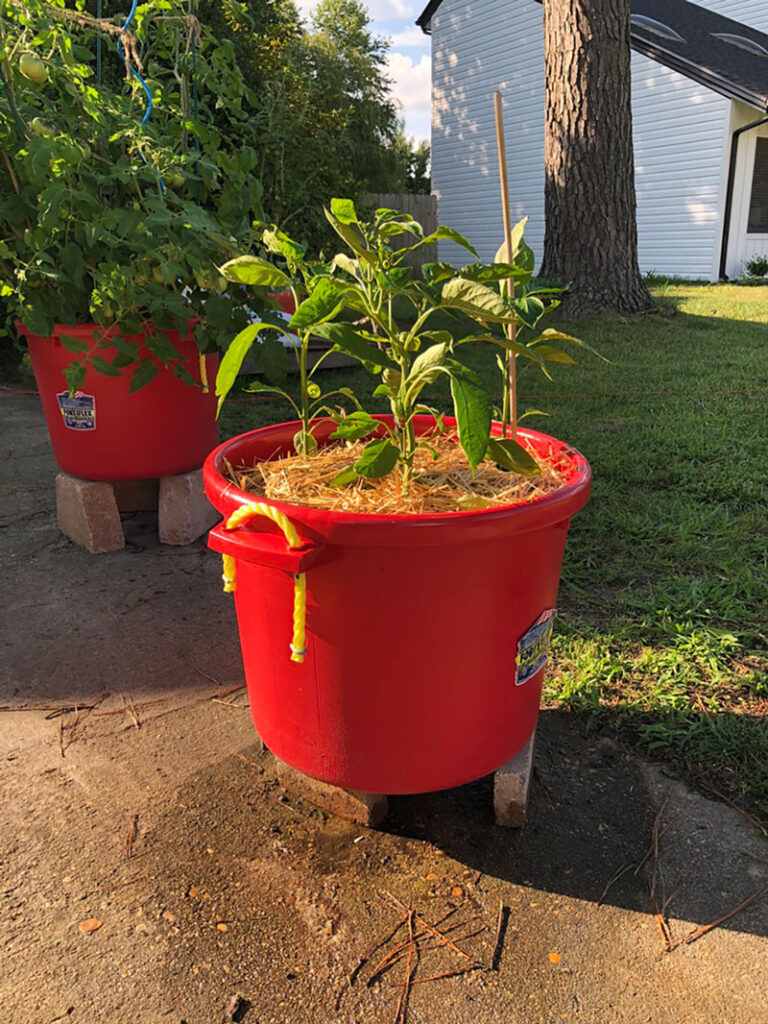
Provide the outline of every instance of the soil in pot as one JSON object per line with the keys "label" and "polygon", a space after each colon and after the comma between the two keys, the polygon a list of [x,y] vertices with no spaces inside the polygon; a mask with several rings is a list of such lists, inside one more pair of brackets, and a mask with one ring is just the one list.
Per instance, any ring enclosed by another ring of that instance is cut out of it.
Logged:
{"label": "soil in pot", "polygon": [[336,476],[360,457],[367,440],[326,444],[308,457],[292,453],[250,466],[226,464],[226,474],[230,482],[242,491],[281,502],[338,511],[378,514],[427,514],[499,507],[526,503],[559,490],[565,483],[571,470],[570,460],[560,451],[543,454],[527,446],[541,467],[540,476],[528,477],[504,470],[487,460],[480,464],[474,478],[455,433],[445,433],[429,438],[431,449],[421,448],[416,452],[414,477],[408,492],[403,492],[399,472],[374,480],[359,479],[354,484],[341,487],[332,485]]}

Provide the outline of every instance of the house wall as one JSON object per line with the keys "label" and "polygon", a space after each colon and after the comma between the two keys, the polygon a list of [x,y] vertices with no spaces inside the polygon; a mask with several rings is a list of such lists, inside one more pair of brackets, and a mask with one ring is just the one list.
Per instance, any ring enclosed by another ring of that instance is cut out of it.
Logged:
{"label": "house wall", "polygon": [[[756,141],[759,136],[768,137],[768,126],[764,125],[743,134],[740,139],[734,181],[734,197],[731,214],[726,266],[726,274],[732,278],[740,277],[744,270],[744,262],[754,255],[768,255],[768,235],[747,234],[748,219],[755,157]],[[731,109],[730,132],[755,121],[761,115],[752,108],[742,103],[734,102]]]}
{"label": "house wall", "polygon": [[[433,52],[432,168],[433,189],[438,193],[440,222],[456,228],[474,242],[483,259],[491,259],[501,241],[501,219],[492,94],[498,88],[503,96],[513,219],[529,215],[527,239],[540,261],[543,247],[544,133],[544,98],[542,9],[530,0],[444,0],[432,20]],[[712,279],[717,277],[731,109],[731,101],[642,56],[632,53],[632,76],[640,268],[646,272]],[[759,8],[749,0],[708,0],[708,6],[735,17],[727,8]],[[440,247],[440,258],[461,261],[462,255],[448,242]]]}
{"label": "house wall", "polygon": [[763,0],[695,0],[701,5],[716,13],[747,25],[764,32],[768,32],[768,4]]}
{"label": "house wall", "polygon": [[[438,197],[440,223],[457,229],[476,245],[482,259],[491,260],[503,240],[501,206],[492,92],[502,91],[509,166],[510,192],[513,221],[529,214],[527,240],[540,259],[544,234],[543,201],[544,179],[544,120],[542,8],[531,0],[444,0],[432,19],[432,182]],[[440,258],[466,263],[468,255],[451,243],[439,244]]]}
{"label": "house wall", "polygon": [[632,54],[632,89],[637,207],[638,253],[641,270],[693,278],[717,280],[729,134],[730,101],[683,76],[637,53]]}

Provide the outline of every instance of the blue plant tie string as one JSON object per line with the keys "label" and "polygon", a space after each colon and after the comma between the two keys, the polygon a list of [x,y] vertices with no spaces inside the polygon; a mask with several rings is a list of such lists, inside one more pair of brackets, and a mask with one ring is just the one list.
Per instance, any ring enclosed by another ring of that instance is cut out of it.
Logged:
{"label": "blue plant tie string", "polygon": [[[142,86],[146,94],[147,104],[145,112],[140,123],[141,128],[147,123],[153,108],[153,98],[150,90],[143,78],[131,65],[126,59],[120,39],[118,39],[116,48],[119,56],[127,66],[130,73]],[[122,28],[123,33],[127,31],[136,13],[138,0],[133,0],[130,12]],[[150,168],[158,179],[162,195],[165,196],[165,186],[163,178],[155,168]],[[140,153],[141,158],[146,165],[150,166],[144,156]]]}

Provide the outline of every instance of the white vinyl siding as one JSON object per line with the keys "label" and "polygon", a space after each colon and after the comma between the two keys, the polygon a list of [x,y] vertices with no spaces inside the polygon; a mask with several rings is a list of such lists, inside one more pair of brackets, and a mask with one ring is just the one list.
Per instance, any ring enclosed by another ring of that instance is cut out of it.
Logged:
{"label": "white vinyl siding", "polygon": [[[529,215],[527,238],[540,263],[544,236],[544,94],[542,8],[531,0],[444,0],[432,19],[433,53],[432,162],[433,187],[438,196],[439,223],[458,229],[474,243],[483,259],[492,259],[502,239],[502,227],[492,92],[498,88],[503,95],[510,190],[513,220]],[[730,101],[647,58],[632,53],[633,108],[640,266],[646,272],[712,279],[717,277],[729,133]],[[456,245],[440,245],[440,258],[455,261],[463,258]],[[708,6],[756,8],[757,4],[709,0]]]}
{"label": "white vinyl siding", "polygon": [[764,0],[698,0],[700,5],[720,15],[749,26],[763,32],[768,32],[768,3]]}
{"label": "white vinyl siding", "polygon": [[[432,179],[437,198],[440,223],[457,229],[477,247],[482,259],[492,259],[503,239],[502,219],[492,92],[500,90],[503,98],[513,222],[529,214],[526,238],[540,261],[543,243],[544,137],[543,46],[542,7],[531,0],[444,0],[433,18]],[[440,244],[440,258],[465,263],[470,257],[452,243]]]}
{"label": "white vinyl siding", "polygon": [[725,167],[729,133],[730,101],[683,76],[637,53],[632,54],[632,93],[639,262],[642,271],[696,278],[717,279],[718,268]]}

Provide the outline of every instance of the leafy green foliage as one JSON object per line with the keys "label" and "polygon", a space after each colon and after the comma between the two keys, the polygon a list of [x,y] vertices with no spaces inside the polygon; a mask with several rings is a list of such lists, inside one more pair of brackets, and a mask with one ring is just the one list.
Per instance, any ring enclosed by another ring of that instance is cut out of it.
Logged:
{"label": "leafy green foliage", "polygon": [[321,207],[330,195],[352,196],[361,201],[368,192],[399,192],[409,190],[410,174],[424,168],[429,156],[404,137],[387,67],[388,40],[373,33],[366,5],[358,0],[321,0],[305,24],[293,0],[201,0],[196,12],[203,24],[209,25],[218,39],[230,41],[246,84],[253,114],[240,137],[259,154],[255,172],[263,186],[264,221],[273,222],[316,252],[331,238]]}
{"label": "leafy green foliage", "polygon": [[[312,425],[317,416],[330,417],[338,426],[332,437],[353,442],[376,433],[358,460],[334,481],[339,486],[360,477],[374,478],[388,474],[399,464],[405,490],[411,481],[417,449],[430,446],[429,438],[416,435],[415,416],[426,413],[435,417],[435,431],[443,430],[443,420],[422,399],[423,390],[448,379],[459,441],[473,473],[487,454],[503,468],[530,475],[538,471],[535,461],[509,433],[506,400],[502,400],[502,438],[492,437],[493,402],[484,380],[455,353],[456,347],[474,343],[503,350],[502,370],[508,371],[509,361],[522,354],[548,375],[547,363],[573,361],[554,342],[580,343],[557,330],[536,334],[539,320],[556,300],[526,284],[513,297],[506,294],[506,279],[527,280],[529,260],[520,225],[514,230],[513,261],[519,254],[525,263],[471,264],[459,271],[448,264],[431,264],[423,281],[404,261],[415,249],[446,238],[475,253],[469,241],[444,225],[426,237],[420,225],[408,215],[385,207],[375,211],[372,222],[361,220],[352,199],[333,198],[325,212],[328,222],[353,254],[337,252],[329,263],[311,264],[298,244],[272,227],[263,234],[264,242],[273,253],[285,256],[296,309],[287,328],[298,335],[296,348],[301,389],[297,406],[302,423],[297,447],[305,453],[313,449]],[[327,339],[335,349],[359,360],[366,370],[380,379],[373,396],[388,399],[394,422],[391,431],[360,408],[348,416],[329,405],[306,365],[311,335]],[[234,339],[218,373],[217,392],[223,400],[256,333],[249,328]],[[254,257],[239,257],[221,268],[225,276],[252,274],[253,283],[261,284],[271,265]],[[457,313],[469,318],[475,331],[467,337],[455,337],[451,331],[435,327],[435,316],[456,317]],[[392,248],[393,239],[406,234],[416,240],[398,248]],[[520,329],[514,341],[507,336],[509,324]]]}
{"label": "leafy green foliage", "polygon": [[[134,391],[154,376],[149,366],[180,366],[179,356],[166,333],[174,329],[186,334],[188,321],[195,319],[195,338],[200,351],[215,351],[223,337],[247,323],[241,286],[228,288],[215,267],[251,245],[253,218],[261,216],[257,150],[243,143],[243,128],[250,123],[249,96],[229,42],[218,42],[204,25],[192,32],[186,5],[154,0],[140,6],[133,26],[154,102],[152,116],[141,126],[147,98],[136,83],[128,84],[111,35],[104,34],[104,80],[97,81],[94,46],[97,28],[64,17],[64,1],[2,0],[0,7],[0,64],[4,98],[0,106],[0,144],[6,157],[0,180],[0,285],[11,321],[18,319],[34,334],[51,335],[55,324],[96,323],[128,339],[153,324],[160,330],[150,336],[151,359],[138,362],[136,352],[124,349],[112,363],[83,343],[66,342],[81,365],[109,375],[129,371]],[[81,371],[70,370],[69,383],[82,381]]]}

